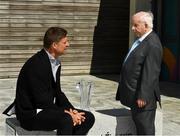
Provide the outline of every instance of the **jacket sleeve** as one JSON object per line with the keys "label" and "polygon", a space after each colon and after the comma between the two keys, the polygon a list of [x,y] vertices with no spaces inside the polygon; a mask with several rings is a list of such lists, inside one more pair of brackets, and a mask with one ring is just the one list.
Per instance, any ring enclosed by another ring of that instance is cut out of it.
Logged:
{"label": "jacket sleeve", "polygon": [[58,91],[58,93],[56,99],[56,103],[58,106],[59,107],[63,107],[65,109],[69,110],[70,108],[74,109],[73,105],[70,103],[68,99],[62,91]]}
{"label": "jacket sleeve", "polygon": [[74,109],[73,105],[71,104],[65,94],[62,92],[60,82],[60,78],[61,68],[59,67],[56,74],[57,78],[56,77],[57,81],[57,85],[56,96],[56,103],[59,107],[63,107],[65,109],[70,109],[70,108]]}
{"label": "jacket sleeve", "polygon": [[158,81],[159,83],[159,77],[161,65],[162,53],[161,47],[156,46],[152,46],[152,47],[149,51],[144,61],[144,63],[142,67],[140,82],[140,85],[138,89],[137,90],[137,99],[142,99],[146,101],[150,101],[154,96],[155,86],[156,88]]}

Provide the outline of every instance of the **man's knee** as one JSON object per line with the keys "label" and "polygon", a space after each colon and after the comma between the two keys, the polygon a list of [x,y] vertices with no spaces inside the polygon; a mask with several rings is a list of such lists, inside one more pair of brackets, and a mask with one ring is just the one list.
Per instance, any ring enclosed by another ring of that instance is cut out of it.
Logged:
{"label": "man's knee", "polygon": [[57,134],[60,135],[72,135],[73,129],[73,122],[72,117],[68,114],[64,114],[66,115],[62,116],[61,120],[59,120],[60,124],[57,130]]}
{"label": "man's knee", "polygon": [[64,115],[62,121],[63,119],[62,125],[68,125],[73,126],[73,121],[72,117],[68,114],[64,113],[66,114]]}
{"label": "man's knee", "polygon": [[85,121],[86,122],[91,126],[93,126],[94,122],[95,122],[95,118],[93,114],[90,112],[86,112],[85,115],[86,118]]}

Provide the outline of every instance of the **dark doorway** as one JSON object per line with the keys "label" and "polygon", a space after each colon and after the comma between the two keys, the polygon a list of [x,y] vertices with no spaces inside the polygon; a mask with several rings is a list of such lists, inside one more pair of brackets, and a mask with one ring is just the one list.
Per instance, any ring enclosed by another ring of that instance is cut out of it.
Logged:
{"label": "dark doorway", "polygon": [[113,74],[118,74],[120,73],[121,65],[126,54],[128,49],[129,37],[129,11],[130,1],[128,0],[101,0],[100,5],[98,18],[97,22],[97,26],[95,28],[93,42],[94,42],[93,49],[93,53],[92,60],[91,69],[90,73],[99,77],[106,78],[107,79],[114,80],[108,75]]}

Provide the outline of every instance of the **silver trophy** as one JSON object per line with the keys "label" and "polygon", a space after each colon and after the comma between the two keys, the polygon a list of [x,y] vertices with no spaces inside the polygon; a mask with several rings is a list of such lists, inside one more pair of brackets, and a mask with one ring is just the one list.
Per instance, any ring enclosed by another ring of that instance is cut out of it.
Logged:
{"label": "silver trophy", "polygon": [[89,81],[86,81],[82,79],[82,80],[79,81],[76,85],[76,89],[79,91],[80,95],[80,108],[84,110],[90,111],[91,93],[92,95],[93,85],[94,87],[93,82]]}

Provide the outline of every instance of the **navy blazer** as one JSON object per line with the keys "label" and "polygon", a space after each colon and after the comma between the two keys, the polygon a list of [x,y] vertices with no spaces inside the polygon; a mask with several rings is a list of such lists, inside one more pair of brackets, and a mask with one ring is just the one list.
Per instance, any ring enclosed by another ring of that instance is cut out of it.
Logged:
{"label": "navy blazer", "polygon": [[[65,95],[61,90],[60,83],[60,67],[58,68],[56,82],[54,80],[53,76],[50,62],[47,54],[43,48],[42,50],[37,53],[30,58],[23,66],[20,72],[17,82],[15,104],[16,115],[21,124],[24,128],[31,129],[33,116],[36,116],[37,109],[56,109],[62,112],[62,114],[64,113],[64,109],[74,108]],[[54,104],[54,98],[56,98],[56,102]]]}
{"label": "navy blazer", "polygon": [[137,99],[141,99],[145,100],[147,104],[143,109],[146,110],[153,109],[157,107],[156,101],[160,101],[159,79],[160,70],[161,68],[162,54],[163,52],[161,44],[159,39],[157,35],[153,32],[151,32],[131,53],[124,64],[122,66],[119,84],[116,96],[116,99],[119,99],[123,105],[127,106],[131,108],[138,109],[136,102]]}

